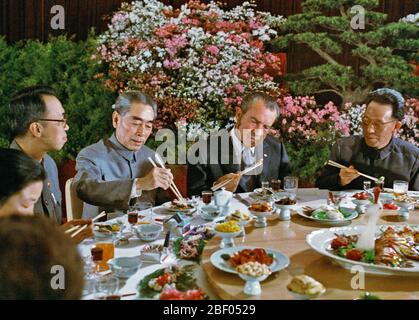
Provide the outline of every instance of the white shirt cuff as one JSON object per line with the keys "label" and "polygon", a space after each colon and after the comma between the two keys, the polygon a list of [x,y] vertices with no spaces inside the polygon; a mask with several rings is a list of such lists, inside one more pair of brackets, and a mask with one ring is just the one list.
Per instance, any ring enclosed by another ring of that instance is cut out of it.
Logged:
{"label": "white shirt cuff", "polygon": [[138,178],[136,178],[133,183],[130,196],[130,199],[140,197],[142,193],[142,190],[137,190],[137,182]]}

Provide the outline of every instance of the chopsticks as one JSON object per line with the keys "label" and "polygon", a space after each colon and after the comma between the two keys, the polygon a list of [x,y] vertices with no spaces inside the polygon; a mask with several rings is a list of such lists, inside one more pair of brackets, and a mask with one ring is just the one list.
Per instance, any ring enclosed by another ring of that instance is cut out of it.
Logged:
{"label": "chopsticks", "polygon": [[[244,175],[260,166],[261,165],[263,164],[263,159],[261,159],[254,165],[238,173],[240,176]],[[215,191],[221,188],[226,185],[234,179],[229,179],[227,180],[222,182],[216,185],[211,188],[212,191]]]}
{"label": "chopsticks", "polygon": [[[81,232],[88,227],[88,224],[86,224],[80,228],[70,236],[73,238]],[[102,211],[99,215],[92,219],[92,223],[97,220],[101,218],[106,215],[105,211]]]}
{"label": "chopsticks", "polygon": [[[178,199],[183,205],[187,206],[185,199],[183,197],[177,187],[175,183],[172,181],[170,185],[170,188],[175,195]],[[161,167],[165,169],[164,163],[163,162],[159,155],[156,152],[156,158]],[[152,165],[156,168],[158,168],[158,167],[151,157],[148,157],[148,159]]]}
{"label": "chopsticks", "polygon": [[80,225],[77,225],[65,231],[66,234],[70,233],[78,229],[79,227],[80,229]]}
{"label": "chopsticks", "polygon": [[[331,160],[327,160],[329,161],[325,164],[338,168],[343,169],[347,169],[349,168],[338,163]],[[358,174],[365,177],[370,179],[374,181],[374,182],[378,182],[376,181],[380,180],[376,178],[362,173],[358,171]]]}

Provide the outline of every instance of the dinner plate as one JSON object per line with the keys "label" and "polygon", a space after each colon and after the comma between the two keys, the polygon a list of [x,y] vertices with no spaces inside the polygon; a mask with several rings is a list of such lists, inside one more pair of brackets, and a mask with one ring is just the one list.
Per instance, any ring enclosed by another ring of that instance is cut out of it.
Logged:
{"label": "dinner plate", "polygon": [[[233,247],[221,249],[215,252],[211,255],[210,260],[213,266],[223,271],[234,274],[239,274],[232,266],[230,266],[228,262],[221,258],[222,255],[227,254],[231,256],[235,253],[245,249],[255,249],[261,247],[245,246],[236,246],[238,247]],[[289,258],[280,252],[269,248],[264,248],[268,254],[273,254],[274,260],[271,266],[269,266],[272,272],[276,272],[288,267],[290,262]]]}
{"label": "dinner plate", "polygon": [[[196,211],[197,208],[196,207],[192,205],[193,207],[194,208],[186,209],[180,209],[174,208],[173,209],[172,204],[169,200],[169,202],[163,203],[162,206],[165,210],[172,212],[183,212],[181,213],[190,212]],[[191,205],[191,204],[187,202],[187,204]]]}
{"label": "dinner plate", "polygon": [[[333,239],[336,238],[336,234],[355,235],[360,235],[364,230],[366,226],[349,226],[347,227],[337,227],[319,230],[314,231],[307,235],[306,240],[307,244],[314,250],[322,255],[332,259],[332,261],[345,268],[350,270],[355,266],[362,266],[365,273],[377,275],[390,275],[413,276],[419,276],[419,261],[409,260],[413,264],[413,268],[408,268],[392,267],[384,265],[379,265],[347,259],[336,255],[330,250],[330,246]],[[379,237],[386,228],[391,225],[378,225],[376,231],[376,237]],[[408,225],[415,230],[419,232],[419,225]],[[397,230],[399,230],[406,225],[391,226]]]}
{"label": "dinner plate", "polygon": [[[344,207],[345,212],[350,213],[350,215],[342,220],[326,219],[321,219],[314,217],[305,214],[303,208],[298,208],[298,210],[295,210],[299,215],[303,217],[320,223],[332,225],[338,225],[340,224],[349,222],[354,219],[358,217],[358,212],[354,209]],[[315,209],[319,209],[321,207],[319,207]]]}
{"label": "dinner plate", "polygon": [[254,189],[254,191],[249,194],[249,197],[254,200],[259,201],[270,201],[272,197],[275,194],[271,193],[266,194],[268,195],[263,195],[262,192],[262,188],[256,188],[258,189]]}

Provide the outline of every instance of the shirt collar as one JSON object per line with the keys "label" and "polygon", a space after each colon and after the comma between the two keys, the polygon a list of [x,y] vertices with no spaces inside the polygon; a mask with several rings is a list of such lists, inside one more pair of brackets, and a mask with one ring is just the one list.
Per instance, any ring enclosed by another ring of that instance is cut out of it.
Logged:
{"label": "shirt collar", "polygon": [[[239,138],[237,134],[237,130],[235,127],[231,130],[230,134],[232,139],[233,147],[236,153],[241,155],[242,152],[244,148],[244,146]],[[250,148],[253,155],[254,155],[255,151],[255,147],[252,147]]]}
{"label": "shirt collar", "polygon": [[112,142],[115,148],[115,149],[122,157],[131,162],[131,161],[136,162],[136,152],[134,151],[129,150],[120,143],[116,137],[115,133],[113,133],[109,140],[111,142]]}
{"label": "shirt collar", "polygon": [[394,137],[393,137],[387,146],[381,149],[372,148],[366,144],[365,139],[362,139],[362,148],[365,154],[370,157],[374,159],[385,159],[391,152],[393,148],[394,144]]}

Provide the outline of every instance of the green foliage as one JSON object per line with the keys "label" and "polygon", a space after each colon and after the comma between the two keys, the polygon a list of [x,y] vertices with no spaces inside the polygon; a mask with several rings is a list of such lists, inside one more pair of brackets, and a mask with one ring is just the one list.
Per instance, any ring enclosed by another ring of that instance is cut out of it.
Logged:
{"label": "green foliage", "polygon": [[[376,0],[307,0],[302,3],[303,12],[289,17],[281,27],[281,36],[274,41],[274,46],[280,49],[287,47],[293,43],[306,45],[323,59],[326,63],[308,68],[297,74],[290,74],[287,79],[292,92],[297,95],[310,95],[326,91],[336,92],[342,99],[342,105],[346,102],[361,103],[372,89],[383,86],[390,86],[408,96],[419,96],[419,77],[414,76],[413,71],[407,61],[417,59],[419,50],[419,27],[413,23],[399,22],[386,22],[387,15],[382,13],[373,11],[380,2]],[[365,30],[352,30],[351,25],[351,20],[357,12],[350,12],[353,5],[361,5],[365,10]],[[359,72],[355,73],[352,66],[340,63],[337,55],[341,54],[344,47],[349,47],[352,60],[360,58],[361,64]],[[330,11],[337,13],[330,17]]]}
{"label": "green foliage", "polygon": [[[73,159],[82,148],[97,141],[103,137],[110,135],[112,131],[111,120],[111,106],[116,98],[116,94],[107,90],[99,79],[95,79],[95,75],[104,72],[104,66],[96,63],[91,59],[97,45],[95,38],[91,36],[85,41],[76,42],[63,36],[51,38],[47,44],[34,40],[21,41],[13,45],[8,45],[3,38],[0,38],[0,115],[1,119],[7,119],[7,111],[10,100],[15,92],[27,86],[39,84],[51,85],[55,90],[68,115],[70,129],[68,133],[69,139],[62,151],[52,155],[58,161],[68,158]],[[1,121],[0,126],[0,145],[8,145],[12,138],[10,134],[8,121]]]}
{"label": "green foliage", "polygon": [[312,142],[303,145],[298,146],[296,145],[285,141],[286,148],[290,161],[292,169],[292,174],[299,177],[303,181],[311,183],[314,183],[316,179],[319,175],[323,167],[325,162],[329,159],[330,153],[330,145],[326,143],[318,141],[319,142]]}

